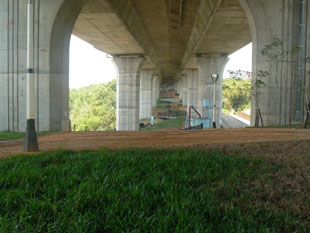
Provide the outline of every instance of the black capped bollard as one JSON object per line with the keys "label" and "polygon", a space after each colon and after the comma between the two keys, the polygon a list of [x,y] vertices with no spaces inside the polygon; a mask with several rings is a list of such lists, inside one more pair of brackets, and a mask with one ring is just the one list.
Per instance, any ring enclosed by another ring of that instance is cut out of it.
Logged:
{"label": "black capped bollard", "polygon": [[35,120],[33,119],[27,119],[26,136],[25,134],[24,143],[24,151],[27,152],[34,152],[39,151],[38,143],[37,138],[37,136],[35,128]]}

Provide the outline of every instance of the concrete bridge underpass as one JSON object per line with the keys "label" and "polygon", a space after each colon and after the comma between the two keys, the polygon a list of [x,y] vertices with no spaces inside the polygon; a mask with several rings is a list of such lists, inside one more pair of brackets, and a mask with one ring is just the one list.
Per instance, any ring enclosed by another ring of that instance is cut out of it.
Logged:
{"label": "concrete bridge underpass", "polygon": [[[261,78],[267,85],[260,88],[259,103],[265,125],[282,125],[297,121],[301,121],[304,115],[304,103],[309,97],[310,84],[307,72],[310,68],[305,58],[309,56],[310,40],[310,6],[308,0],[161,0],[154,1],[147,0],[32,0],[34,16],[32,24],[34,28],[33,54],[35,89],[35,117],[37,130],[67,130],[69,126],[69,46],[72,33],[99,49],[112,55],[118,70],[117,95],[117,130],[137,130],[139,118],[149,117],[160,90],[171,89],[177,90],[185,106],[193,105],[204,114],[203,103],[205,99],[213,99],[213,83],[210,77],[211,73],[217,73],[220,77],[216,87],[218,95],[216,106],[222,108],[221,91],[223,70],[227,60],[227,56],[252,41],[253,45],[253,84],[258,77],[259,71],[267,71],[270,76]],[[0,0],[0,131],[25,131],[26,116],[27,30],[27,0]],[[277,60],[263,55],[260,50],[272,42],[273,38],[280,38],[282,52],[292,51],[297,45],[301,49],[296,53],[288,53],[283,59]],[[216,112],[216,121],[221,122],[221,111]],[[255,101],[252,107],[252,122],[254,122]]]}

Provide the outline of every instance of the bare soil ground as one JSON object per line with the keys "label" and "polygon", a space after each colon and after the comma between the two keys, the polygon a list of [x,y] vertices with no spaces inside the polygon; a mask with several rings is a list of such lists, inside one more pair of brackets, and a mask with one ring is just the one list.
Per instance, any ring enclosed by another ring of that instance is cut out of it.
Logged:
{"label": "bare soil ground", "polygon": [[[234,149],[237,145],[242,144],[246,147],[250,147],[252,152],[254,148],[257,155],[264,153],[263,151],[272,152],[282,151],[284,147],[270,146],[262,149],[261,142],[270,143],[273,145],[279,144],[290,145],[286,150],[288,154],[292,151],[298,152],[303,151],[310,153],[310,144],[306,143],[300,149],[300,143],[305,140],[310,140],[310,130],[290,129],[250,129],[210,129],[199,131],[183,131],[174,128],[165,130],[149,131],[125,131],[121,132],[117,131],[87,132],[77,132],[59,133],[41,136],[38,138],[41,151],[51,151],[59,149],[82,150],[90,150],[106,148],[114,149],[132,147],[164,148],[173,147],[190,147],[219,148],[230,151]],[[0,156],[3,157],[23,153],[23,139],[7,141],[0,142]]]}
{"label": "bare soil ground", "polygon": [[[253,181],[246,182],[247,189],[256,190],[257,195],[251,197],[255,206],[268,206],[271,204],[281,210],[291,212],[302,217],[303,221],[310,223],[310,130],[294,129],[227,129],[215,130],[211,129],[199,131],[182,131],[175,129],[169,129],[158,131],[122,132],[109,131],[103,132],[80,132],[60,133],[42,136],[39,137],[39,145],[41,151],[51,151],[59,149],[80,150],[92,150],[106,148],[113,149],[133,147],[148,148],[168,148],[179,147],[203,149],[212,149],[219,150],[232,155],[260,158],[266,160],[268,165],[276,166],[279,170]],[[0,142],[0,158],[23,153],[23,139],[19,139],[5,142]]]}

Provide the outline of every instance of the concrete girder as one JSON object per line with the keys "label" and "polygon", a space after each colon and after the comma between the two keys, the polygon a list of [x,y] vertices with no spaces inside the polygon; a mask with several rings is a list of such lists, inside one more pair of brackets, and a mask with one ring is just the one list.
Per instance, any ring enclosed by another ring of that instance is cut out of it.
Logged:
{"label": "concrete girder", "polygon": [[180,69],[182,70],[185,68],[187,64],[190,60],[197,49],[200,43],[203,39],[212,21],[215,16],[216,12],[220,6],[222,2],[222,0],[211,1],[205,0],[201,0],[198,12],[195,21],[191,35],[187,45],[187,48],[183,56],[181,63]]}

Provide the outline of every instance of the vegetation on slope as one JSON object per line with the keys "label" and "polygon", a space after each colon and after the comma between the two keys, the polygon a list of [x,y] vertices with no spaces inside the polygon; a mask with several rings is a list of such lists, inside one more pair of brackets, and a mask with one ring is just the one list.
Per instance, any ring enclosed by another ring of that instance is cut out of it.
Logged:
{"label": "vegetation on slope", "polygon": [[262,174],[272,174],[276,168],[272,166],[267,166],[263,161],[227,156],[219,152],[210,152],[194,150],[189,151],[180,149],[160,150],[141,149],[137,150],[129,150],[86,152],[59,151],[50,153],[45,153],[34,156],[23,156],[13,157],[0,161],[0,185],[1,189],[0,210],[0,228],[2,232],[307,232],[306,226],[297,216],[283,212],[273,203],[265,202],[266,206],[257,204],[266,200],[252,200],[251,195],[261,190],[247,189],[247,182],[258,180]]}
{"label": "vegetation on slope", "polygon": [[157,116],[157,123],[153,126],[149,125],[151,124],[145,125],[148,126],[140,129],[143,130],[157,130],[161,129],[177,127],[182,128],[184,127],[184,125],[186,118],[186,112],[183,110],[171,110],[171,107],[167,107],[173,102],[169,101],[163,100],[159,100],[158,99],[157,104],[154,108],[153,106],[153,111],[160,111],[164,113],[169,113],[169,111],[171,115],[175,116],[175,118],[169,119],[164,119],[160,121],[158,121],[159,116],[158,118]]}
{"label": "vegetation on slope", "polygon": [[116,114],[116,80],[107,83],[101,84],[96,84],[86,87],[75,89],[70,90],[70,116],[72,124],[72,127],[76,126],[76,131],[89,131],[108,130],[112,130],[115,128]]}
{"label": "vegetation on slope", "polygon": [[251,79],[232,78],[228,78],[223,81],[223,108],[225,112],[229,111],[233,109],[235,111],[242,111],[247,109],[251,107]]}

